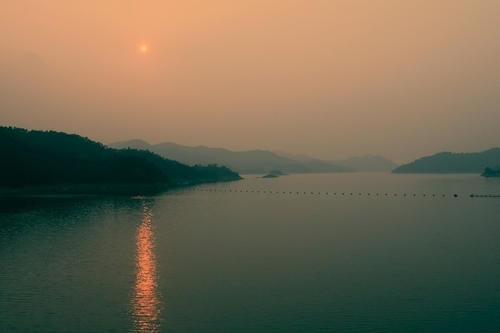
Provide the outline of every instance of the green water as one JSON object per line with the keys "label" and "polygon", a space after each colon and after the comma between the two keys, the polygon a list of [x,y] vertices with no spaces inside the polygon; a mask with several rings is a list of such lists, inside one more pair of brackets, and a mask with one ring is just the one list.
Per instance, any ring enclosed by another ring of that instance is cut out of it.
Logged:
{"label": "green water", "polygon": [[270,179],[249,176],[243,181],[190,188],[153,197],[0,199],[0,332],[500,332],[500,199],[470,198],[471,193],[500,194],[500,179],[482,179],[475,175],[427,175],[331,174],[327,175],[293,175]]}

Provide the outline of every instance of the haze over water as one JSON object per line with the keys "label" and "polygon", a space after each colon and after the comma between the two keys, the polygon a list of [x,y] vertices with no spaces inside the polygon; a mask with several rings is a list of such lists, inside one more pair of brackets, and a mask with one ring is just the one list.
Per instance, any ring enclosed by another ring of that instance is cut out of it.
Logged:
{"label": "haze over water", "polygon": [[500,105],[500,33],[498,27],[499,0],[442,0],[438,1],[362,0],[215,0],[211,1],[63,0],[17,0],[3,1],[0,16],[1,43],[0,48],[0,124],[77,133],[105,143],[138,138],[153,143],[169,141],[187,145],[203,145],[237,150],[258,149],[308,154],[321,159],[336,159],[369,153],[382,155],[401,163],[441,151],[467,152],[484,150],[499,145]]}
{"label": "haze over water", "polygon": [[[237,332],[500,332],[500,147],[500,57],[499,0],[173,0],[17,0],[1,2],[0,12],[0,331],[45,333],[134,332],[204,333]],[[253,175],[241,180],[237,172],[268,173],[264,178]],[[157,193],[161,189],[176,189],[153,196],[128,196],[132,193]],[[352,172],[348,173],[283,175],[283,173]],[[443,174],[408,174],[404,172],[434,172]]]}
{"label": "haze over water", "polygon": [[500,182],[469,175],[326,174],[284,176],[276,179],[264,179],[251,176],[240,182],[200,186],[149,197],[81,198],[30,198],[3,202],[0,213],[0,332],[371,332],[497,332],[500,328],[500,287],[499,199],[469,198],[470,193],[498,193]]}

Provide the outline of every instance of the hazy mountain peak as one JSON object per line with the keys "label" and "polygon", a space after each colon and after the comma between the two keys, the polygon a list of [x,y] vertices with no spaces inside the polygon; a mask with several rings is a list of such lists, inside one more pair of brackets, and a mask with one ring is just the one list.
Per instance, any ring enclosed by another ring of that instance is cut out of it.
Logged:
{"label": "hazy mountain peak", "polygon": [[110,147],[122,149],[121,148],[148,149],[150,149],[151,145],[151,144],[144,140],[140,139],[130,139],[132,140],[122,141],[118,142],[109,144]]}
{"label": "hazy mountain peak", "polygon": [[[326,163],[330,163],[334,165],[343,166],[352,170],[353,171],[385,172],[389,172],[399,165],[392,161],[382,156],[373,154],[364,154],[366,155],[356,156],[350,157],[345,159],[329,161],[325,161]],[[305,162],[315,160],[314,158],[305,154],[292,154],[284,152],[279,152],[278,154],[286,157]]]}
{"label": "hazy mountain peak", "polygon": [[364,155],[351,157],[346,159],[333,161],[336,164],[350,167],[357,171],[382,172],[389,172],[398,166],[396,163],[382,156],[373,154],[366,154]]}
{"label": "hazy mountain peak", "polygon": [[306,161],[283,156],[271,151],[259,149],[244,151],[233,151],[222,148],[215,148],[203,146],[185,146],[174,143],[167,142],[151,145],[142,140],[130,140],[109,145],[116,148],[124,148],[128,147],[140,149],[148,149],[166,158],[177,160],[190,165],[199,164],[217,164],[229,167],[241,173],[266,173],[272,170],[278,169],[288,173],[330,172],[343,172],[352,170],[348,167],[336,165],[333,163],[316,159],[310,158]]}

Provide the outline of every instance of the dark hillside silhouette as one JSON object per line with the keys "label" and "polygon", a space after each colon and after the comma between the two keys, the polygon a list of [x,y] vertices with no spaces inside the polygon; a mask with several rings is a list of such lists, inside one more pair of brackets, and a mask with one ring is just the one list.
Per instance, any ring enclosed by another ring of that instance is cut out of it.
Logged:
{"label": "dark hillside silhouette", "polygon": [[0,186],[9,187],[79,184],[160,184],[164,186],[171,186],[240,179],[239,175],[224,167],[214,166],[199,166],[191,167],[175,161],[169,160],[148,151],[129,149],[120,150],[107,147],[102,144],[77,135],[51,131],[39,131],[8,127],[0,127],[0,154],[2,158],[0,165]]}
{"label": "dark hillside silhouette", "polygon": [[500,167],[499,167],[495,169],[489,168],[485,168],[484,172],[481,175],[481,176],[489,178],[490,177],[500,177]]}
{"label": "dark hillside silhouette", "polygon": [[493,148],[482,152],[474,153],[455,153],[445,152],[421,158],[408,164],[402,165],[392,171],[395,173],[478,173],[478,174],[482,173],[485,168],[493,166],[500,165],[500,148]]}

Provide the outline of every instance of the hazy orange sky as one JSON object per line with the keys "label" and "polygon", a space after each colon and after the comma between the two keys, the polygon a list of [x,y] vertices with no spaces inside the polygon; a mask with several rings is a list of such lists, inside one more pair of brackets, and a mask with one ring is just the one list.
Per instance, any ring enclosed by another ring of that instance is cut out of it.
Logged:
{"label": "hazy orange sky", "polygon": [[[0,124],[41,129],[52,129],[78,133],[106,143],[139,137],[151,142],[172,141],[180,144],[217,146],[238,150],[259,148],[299,153],[330,159],[369,153],[381,154],[401,162],[439,151],[475,151],[500,145],[500,29],[498,25],[499,0],[433,0],[409,1],[394,0],[298,1],[291,0],[171,1],[16,0],[2,2],[0,15]],[[137,52],[141,42],[149,45],[148,53]]]}

